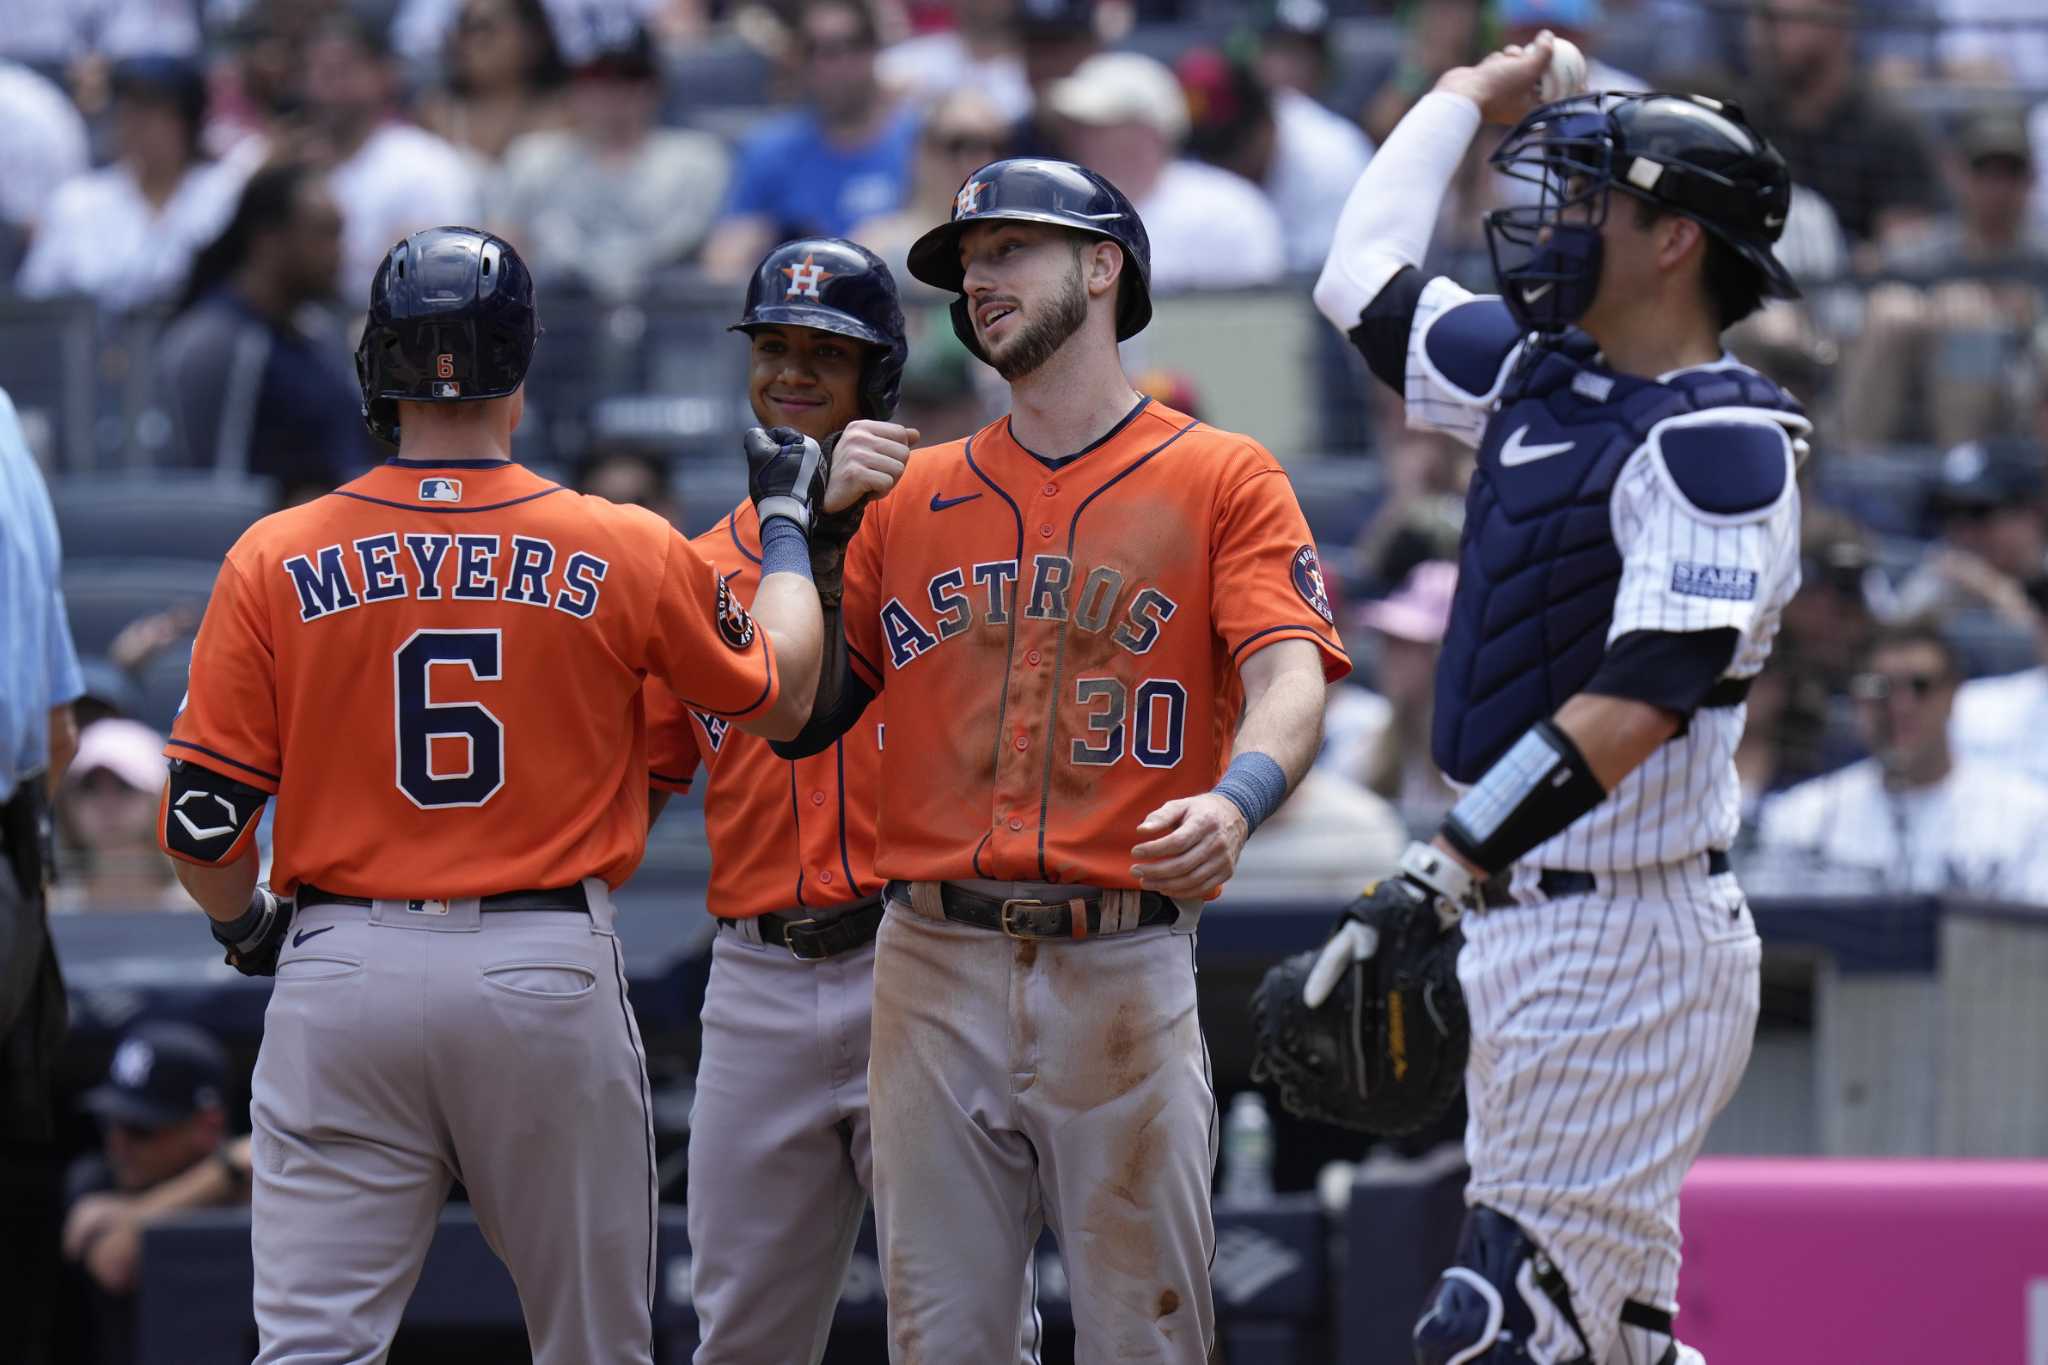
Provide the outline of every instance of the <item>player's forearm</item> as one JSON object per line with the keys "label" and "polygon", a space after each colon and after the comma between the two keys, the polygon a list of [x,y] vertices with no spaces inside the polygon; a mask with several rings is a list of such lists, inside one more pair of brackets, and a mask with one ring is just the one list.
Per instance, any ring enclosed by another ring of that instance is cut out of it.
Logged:
{"label": "player's forearm", "polygon": [[786,740],[797,735],[811,715],[818,680],[822,639],[822,619],[815,586],[806,575],[781,571],[764,577],[756,593],[753,616],[767,636],[781,685],[776,700],[768,709],[741,726],[770,740]]}
{"label": "player's forearm", "polygon": [[1633,698],[1583,693],[1571,697],[1551,718],[1536,725],[1485,773],[1450,812],[1433,845],[1454,857],[1474,878],[1498,874],[1523,855],[1564,830],[1598,804],[1654,752],[1677,733],[1683,719],[1678,713]]}
{"label": "player's forearm", "polygon": [[1360,322],[1360,313],[1402,267],[1419,267],[1426,254],[1442,201],[1482,120],[1478,105],[1463,95],[1437,91],[1425,97],[1403,118],[1363,172],[1344,206],[1328,258],[1313,291],[1317,308],[1341,332],[1348,332]]}
{"label": "player's forearm", "polygon": [[173,867],[179,881],[189,895],[213,920],[231,924],[249,910],[259,873],[258,859],[252,847],[238,859],[225,865],[199,865],[174,858]]}
{"label": "player's forearm", "polygon": [[1569,698],[1553,717],[1553,723],[1574,741],[1601,786],[1609,792],[1678,732],[1682,720],[1677,714],[1646,702],[1629,698],[1581,693]]}
{"label": "player's forearm", "polygon": [[1275,644],[1247,659],[1243,672],[1246,691],[1246,709],[1233,750],[1233,757],[1260,752],[1273,760],[1281,769],[1290,793],[1307,772],[1319,750],[1327,688],[1317,647],[1305,640],[1294,639]]}
{"label": "player's forearm", "polygon": [[239,1201],[247,1193],[251,1166],[250,1137],[230,1140],[213,1155],[199,1161],[185,1171],[136,1196],[129,1207],[140,1225],[148,1226],[164,1218],[188,1210],[218,1206]]}

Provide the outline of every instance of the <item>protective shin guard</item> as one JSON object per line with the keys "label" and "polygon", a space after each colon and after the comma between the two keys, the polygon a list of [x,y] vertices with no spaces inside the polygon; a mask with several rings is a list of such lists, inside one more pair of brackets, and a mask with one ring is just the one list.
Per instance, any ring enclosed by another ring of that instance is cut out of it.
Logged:
{"label": "protective shin guard", "polygon": [[1467,1212],[1454,1262],[1439,1279],[1412,1333],[1415,1365],[1592,1365],[1561,1275],[1516,1222],[1497,1211],[1479,1205]]}

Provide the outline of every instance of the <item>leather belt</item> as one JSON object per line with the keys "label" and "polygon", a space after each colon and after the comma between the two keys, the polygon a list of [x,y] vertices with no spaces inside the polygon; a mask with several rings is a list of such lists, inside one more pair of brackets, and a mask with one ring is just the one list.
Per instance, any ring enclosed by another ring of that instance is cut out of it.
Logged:
{"label": "leather belt", "polygon": [[[883,901],[879,897],[854,909],[825,919],[789,913],[769,912],[754,917],[764,944],[785,947],[794,958],[803,961],[822,960],[863,947],[875,939],[885,911]],[[719,926],[737,928],[744,920],[718,917]]]}
{"label": "leather belt", "polygon": [[[1592,894],[1598,887],[1598,877],[1593,872],[1567,869],[1543,868],[1538,875],[1538,889],[1546,899]],[[1491,878],[1482,885],[1481,902],[1488,908],[1504,908],[1516,904],[1510,891],[1508,877]],[[1720,876],[1732,871],[1727,850],[1713,849],[1705,853],[1706,869],[1709,876]]]}
{"label": "leather belt", "polygon": [[[579,885],[566,888],[512,891],[479,898],[479,909],[483,912],[547,911],[568,911],[588,913],[588,901],[584,888]],[[309,885],[300,885],[295,894],[295,905],[300,907],[316,904],[329,904],[368,907],[374,904],[373,899],[331,892]],[[425,904],[421,899],[408,902],[415,905]]]}
{"label": "leather belt", "polygon": [[[1053,901],[989,897],[948,883],[939,884],[940,904],[947,919],[1022,939],[1082,939],[1100,934],[1103,914],[1100,894]],[[1156,892],[1141,892],[1136,929],[1172,921],[1178,917],[1179,907],[1170,899]],[[911,894],[908,883],[891,882],[888,892],[907,902]]]}

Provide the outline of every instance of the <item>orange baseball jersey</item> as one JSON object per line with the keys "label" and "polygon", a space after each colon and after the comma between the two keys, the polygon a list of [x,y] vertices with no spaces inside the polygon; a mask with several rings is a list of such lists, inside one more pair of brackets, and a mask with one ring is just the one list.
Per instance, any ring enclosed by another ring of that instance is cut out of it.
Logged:
{"label": "orange baseball jersey", "polygon": [[[700,761],[707,772],[705,818],[713,864],[707,906],[716,916],[739,918],[802,907],[824,908],[877,894],[884,883],[874,870],[876,788],[879,776],[881,707],[878,701],[829,749],[793,762],[775,755],[766,741],[738,729],[727,718],[686,705],[661,681],[650,678],[646,686],[651,785],[672,792],[687,791]],[[759,584],[760,526],[754,504],[745,501],[722,522],[692,542],[719,573],[736,599],[750,605]]]}
{"label": "orange baseball jersey", "polygon": [[896,490],[871,507],[847,557],[845,617],[852,667],[881,694],[885,723],[877,870],[890,879],[1046,880],[1128,888],[1137,824],[1162,802],[1210,789],[1226,767],[1244,699],[1237,668],[1259,648],[1295,638],[1317,645],[1329,680],[1348,673],[1311,536],[1285,472],[1262,446],[1147,400],[1090,449],[1053,461],[1022,448],[1004,417],[967,439],[916,453]]}
{"label": "orange baseball jersey", "polygon": [[324,497],[258,521],[228,553],[197,637],[188,696],[165,751],[275,796],[273,887],[283,895],[301,883],[366,897],[445,899],[571,885],[590,875],[620,885],[643,856],[648,802],[642,679],[661,676],[694,708],[736,720],[772,704],[779,686],[766,637],[690,542],[655,514],[564,490],[514,463],[429,464],[395,459]]}

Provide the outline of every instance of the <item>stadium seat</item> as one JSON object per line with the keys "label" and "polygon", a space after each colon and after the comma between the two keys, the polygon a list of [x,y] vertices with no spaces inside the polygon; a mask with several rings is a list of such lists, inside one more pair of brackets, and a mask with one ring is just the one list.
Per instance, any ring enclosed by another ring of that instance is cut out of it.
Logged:
{"label": "stadium seat", "polygon": [[104,654],[120,630],[137,618],[184,604],[204,609],[219,565],[190,559],[67,559],[62,584],[75,644],[81,656]]}
{"label": "stadium seat", "polygon": [[51,492],[67,562],[144,558],[204,562],[209,583],[212,570],[250,523],[276,509],[279,495],[270,481],[156,471],[144,476],[74,475],[51,482]]}

